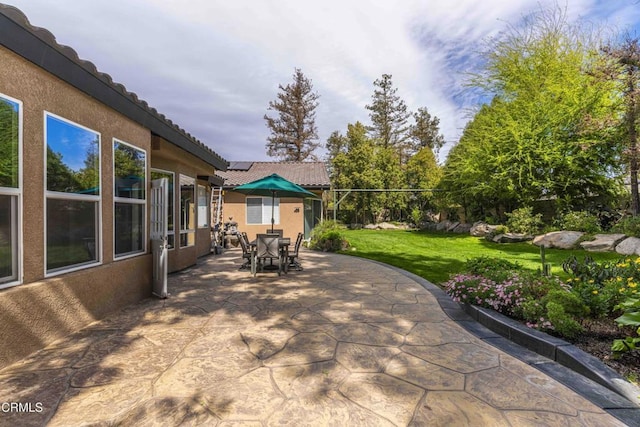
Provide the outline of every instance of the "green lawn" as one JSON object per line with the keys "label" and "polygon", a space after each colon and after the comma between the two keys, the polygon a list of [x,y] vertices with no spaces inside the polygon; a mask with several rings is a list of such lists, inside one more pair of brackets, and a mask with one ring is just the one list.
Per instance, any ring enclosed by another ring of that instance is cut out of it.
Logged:
{"label": "green lawn", "polygon": [[[482,256],[501,258],[517,263],[525,268],[536,271],[541,268],[539,248],[530,243],[496,244],[480,238],[460,234],[396,230],[346,230],[344,233],[352,248],[342,253],[380,261],[412,272],[436,284],[446,281],[451,274],[461,272],[467,260]],[[574,254],[581,260],[587,255],[597,261],[617,260],[622,256],[614,252],[608,253],[598,253],[574,250],[546,249],[546,262],[552,264],[552,273],[565,277],[561,263]]]}

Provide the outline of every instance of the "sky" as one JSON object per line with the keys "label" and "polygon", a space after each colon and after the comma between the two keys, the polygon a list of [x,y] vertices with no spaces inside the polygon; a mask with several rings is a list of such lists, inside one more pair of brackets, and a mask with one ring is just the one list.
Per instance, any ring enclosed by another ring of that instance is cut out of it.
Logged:
{"label": "sky", "polygon": [[[583,21],[640,36],[640,0],[320,0],[3,0],[23,11],[32,25],[48,29],[60,44],[72,47],[82,59],[91,61],[103,72],[229,161],[240,160],[269,161],[265,147],[269,133],[264,118],[269,102],[276,99],[279,85],[291,84],[295,69],[300,68],[320,97],[316,115],[319,139],[323,145],[331,133],[337,130],[344,134],[349,123],[369,123],[367,104],[371,103],[375,80],[389,73],[398,94],[412,111],[424,107],[440,120],[440,129],[447,143],[438,156],[441,163],[457,140],[479,101],[478,96],[465,85],[469,74],[477,71],[488,40],[522,21],[523,17],[542,8],[558,6],[566,10],[570,21]],[[321,160],[325,152],[317,151]]]}

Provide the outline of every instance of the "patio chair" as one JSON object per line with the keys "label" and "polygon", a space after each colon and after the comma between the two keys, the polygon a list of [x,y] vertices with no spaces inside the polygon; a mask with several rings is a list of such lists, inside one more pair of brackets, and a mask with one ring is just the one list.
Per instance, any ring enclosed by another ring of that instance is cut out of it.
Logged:
{"label": "patio chair", "polygon": [[[251,267],[252,256],[253,256],[248,240],[245,240],[244,236],[240,235],[238,240],[242,249],[243,254],[242,255],[243,260],[245,260],[240,269],[246,269]],[[245,234],[247,233],[242,233]]]}
{"label": "patio chair", "polygon": [[257,234],[256,249],[254,255],[255,269],[253,272],[255,276],[258,265],[261,272],[264,271],[265,261],[269,259],[272,264],[273,260],[278,260],[278,275],[281,275],[283,268],[283,259],[279,244],[279,236],[276,234]]}
{"label": "patio chair", "polygon": [[294,249],[288,253],[288,268],[294,267],[297,271],[302,271],[303,269],[300,263],[298,258],[299,252],[304,236],[302,232],[299,232],[295,243]]}
{"label": "patio chair", "polygon": [[271,229],[270,228],[266,230],[267,235],[268,234],[278,234],[281,239],[283,236],[283,229],[275,229],[271,231]]}

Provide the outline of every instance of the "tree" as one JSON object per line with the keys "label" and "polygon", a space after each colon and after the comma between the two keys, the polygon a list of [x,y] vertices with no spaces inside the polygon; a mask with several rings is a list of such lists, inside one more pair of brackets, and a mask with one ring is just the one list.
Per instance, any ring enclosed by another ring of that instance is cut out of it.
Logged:
{"label": "tree", "polygon": [[427,147],[436,153],[444,144],[444,137],[440,132],[439,125],[440,121],[438,117],[432,116],[424,106],[423,108],[419,108],[417,112],[413,113],[414,123],[409,130],[409,134],[413,144],[412,149],[417,152],[426,147]]}
{"label": "tree", "polygon": [[626,154],[629,164],[629,173],[631,192],[631,209],[634,216],[640,214],[640,195],[638,189],[638,132],[640,109],[640,47],[638,38],[632,38],[628,33],[618,47],[607,46],[603,50],[615,63],[614,68],[618,71],[613,73],[614,79],[621,83],[624,102],[624,118],[621,122],[622,133],[626,141]]}
{"label": "tree", "polygon": [[402,158],[403,153],[406,148],[405,144],[408,136],[408,127],[407,123],[410,116],[405,103],[397,94],[397,89],[393,87],[392,76],[388,74],[383,74],[381,79],[374,80],[375,89],[372,98],[372,103],[365,106],[370,112],[370,117],[372,124],[367,128],[373,138],[384,148],[391,147],[395,148]]}
{"label": "tree", "polygon": [[[434,153],[430,147],[425,146],[410,158],[406,166],[407,184],[409,188],[427,190],[435,189],[438,185],[442,174],[442,168],[438,166]],[[431,192],[418,192],[414,197],[411,204],[418,208],[423,213],[435,199],[435,193]]]}
{"label": "tree", "polygon": [[563,13],[544,11],[531,17],[520,31],[514,28],[489,47],[485,72],[472,82],[494,96],[491,104],[483,106],[466,128],[458,145],[448,158],[442,183],[462,206],[488,210],[494,207],[510,210],[543,198],[555,200],[559,209],[584,206],[593,195],[608,196],[617,190],[620,152],[617,145],[605,131],[590,126],[591,121],[606,122],[615,112],[615,90],[612,84],[597,78],[590,72],[600,60],[597,46],[589,36],[568,25]]}
{"label": "tree", "polygon": [[341,154],[346,153],[348,141],[339,131],[334,131],[327,140],[326,147],[327,152],[326,161],[328,171],[331,182],[338,182],[341,174],[341,169],[339,164],[336,164],[335,159]]}
{"label": "tree", "polygon": [[263,116],[271,132],[266,145],[268,155],[286,161],[303,161],[309,158],[315,159],[314,151],[320,145],[317,141],[317,129],[315,123],[315,110],[318,104],[319,95],[313,91],[312,81],[306,78],[300,69],[296,68],[293,77],[293,83],[286,86],[279,85],[280,93],[277,94],[277,100],[269,102],[268,110],[276,112],[276,117]]}
{"label": "tree", "polygon": [[[376,189],[382,186],[381,172],[376,166],[375,144],[367,135],[367,131],[363,123],[348,124],[346,139],[346,146],[335,155],[332,162],[334,169],[341,171],[339,176],[334,175],[332,181],[334,188],[353,189]],[[351,195],[348,201],[345,201],[345,206],[351,207],[355,213],[355,218],[352,218],[357,222],[365,222],[374,220],[380,210],[380,205],[375,194],[367,192],[356,192]]]}

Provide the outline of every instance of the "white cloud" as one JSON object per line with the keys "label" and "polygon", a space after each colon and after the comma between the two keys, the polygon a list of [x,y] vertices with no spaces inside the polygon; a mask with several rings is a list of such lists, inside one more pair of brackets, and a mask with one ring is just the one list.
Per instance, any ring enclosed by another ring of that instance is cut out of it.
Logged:
{"label": "white cloud", "polygon": [[[279,84],[290,83],[295,66],[301,68],[321,95],[317,122],[322,143],[333,130],[345,131],[347,123],[369,120],[365,104],[370,103],[374,80],[384,73],[393,74],[393,83],[412,111],[423,106],[439,118],[446,141],[456,141],[467,119],[467,109],[473,98],[463,90],[464,74],[474,66],[483,40],[495,35],[527,14],[556,1],[524,0],[460,0],[455,2],[408,0],[403,1],[329,0],[310,2],[295,0],[192,0],[188,2],[172,0],[13,0],[34,25],[48,28],[62,43],[73,47],[83,59],[89,60],[159,111],[229,160],[266,159],[265,141],[268,134],[263,118],[270,100],[275,98]],[[575,19],[588,18],[598,22],[606,19],[622,27],[640,22],[640,7],[631,0],[572,0],[566,11]]]}

